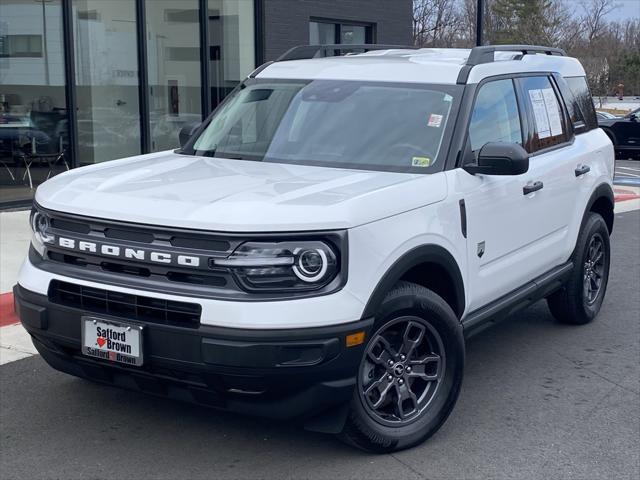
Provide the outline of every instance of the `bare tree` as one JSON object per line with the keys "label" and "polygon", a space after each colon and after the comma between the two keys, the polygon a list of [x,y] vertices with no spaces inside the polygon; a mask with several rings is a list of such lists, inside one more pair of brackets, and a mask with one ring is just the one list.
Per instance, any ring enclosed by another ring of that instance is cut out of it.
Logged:
{"label": "bare tree", "polygon": [[414,43],[419,46],[427,46],[448,47],[453,45],[458,37],[460,28],[458,11],[457,10],[457,0],[415,0],[413,11],[413,35]]}
{"label": "bare tree", "polygon": [[583,25],[586,30],[586,34],[589,44],[593,44],[596,39],[603,34],[607,27],[606,17],[615,7],[613,0],[590,0],[583,4],[584,14],[582,18]]}
{"label": "bare tree", "polygon": [[[578,58],[582,61],[590,84],[595,95],[607,95],[619,83],[625,83],[625,93],[640,95],[640,18],[630,19],[620,22],[610,22],[606,16],[615,9],[617,0],[584,0],[578,5],[572,0],[485,0],[483,35],[487,44],[511,43],[536,43],[562,47],[570,55]],[[413,21],[414,43],[419,46],[434,47],[470,47],[475,45],[477,0],[414,0]]]}

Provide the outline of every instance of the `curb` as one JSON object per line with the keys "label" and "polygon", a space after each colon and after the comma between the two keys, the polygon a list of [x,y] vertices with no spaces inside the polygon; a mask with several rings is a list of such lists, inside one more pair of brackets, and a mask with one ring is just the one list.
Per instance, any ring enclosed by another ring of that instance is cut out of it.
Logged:
{"label": "curb", "polygon": [[637,189],[633,188],[615,188],[618,185],[614,185],[614,198],[615,203],[627,201],[631,200],[640,199],[640,193]]}
{"label": "curb", "polygon": [[8,293],[0,294],[0,327],[2,327],[15,324],[20,323],[14,309],[13,295],[12,291]]}

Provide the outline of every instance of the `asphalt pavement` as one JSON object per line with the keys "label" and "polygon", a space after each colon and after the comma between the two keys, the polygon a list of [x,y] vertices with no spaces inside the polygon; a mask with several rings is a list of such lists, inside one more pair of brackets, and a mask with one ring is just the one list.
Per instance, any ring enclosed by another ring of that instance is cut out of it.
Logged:
{"label": "asphalt pavement", "polygon": [[555,324],[543,301],[469,340],[466,375],[458,404],[443,428],[424,445],[392,455],[377,456],[360,452],[328,436],[306,432],[295,426],[241,417],[99,385],[61,374],[48,367],[38,355],[0,366],[0,478],[154,478],[307,478],[320,479],[357,478],[432,479],[495,478],[522,479],[640,479],[640,210],[616,215],[610,284],[603,308],[596,322],[580,327]]}
{"label": "asphalt pavement", "polygon": [[640,160],[621,160],[619,159],[615,161],[614,178],[614,183],[617,185],[636,186],[640,186]]}

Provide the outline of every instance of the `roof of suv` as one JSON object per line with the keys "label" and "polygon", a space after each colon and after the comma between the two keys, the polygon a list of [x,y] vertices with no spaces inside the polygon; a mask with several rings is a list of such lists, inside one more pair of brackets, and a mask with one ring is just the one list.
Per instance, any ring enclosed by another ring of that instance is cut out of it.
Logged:
{"label": "roof of suv", "polygon": [[[343,80],[355,80],[408,83],[451,84],[460,83],[459,76],[464,67],[468,69],[468,77],[464,83],[477,83],[487,77],[505,74],[528,72],[557,72],[566,77],[584,76],[585,72],[579,61],[561,54],[523,54],[518,51],[500,51],[498,46],[495,52],[481,52],[494,54],[494,59],[483,63],[472,63],[473,49],[441,49],[437,48],[403,49],[380,49],[361,53],[321,58],[285,59],[271,63],[256,74],[257,78]],[[470,61],[473,66],[469,68]]]}

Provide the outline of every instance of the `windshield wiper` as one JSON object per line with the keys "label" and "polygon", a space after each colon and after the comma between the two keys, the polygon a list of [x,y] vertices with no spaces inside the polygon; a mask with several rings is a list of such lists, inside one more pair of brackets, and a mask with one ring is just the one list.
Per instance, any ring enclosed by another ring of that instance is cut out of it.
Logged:
{"label": "windshield wiper", "polygon": [[237,160],[254,160],[238,154],[234,154],[230,153],[220,152],[216,149],[211,149],[209,150],[199,151],[195,152],[196,155],[205,157],[218,158],[223,158]]}

